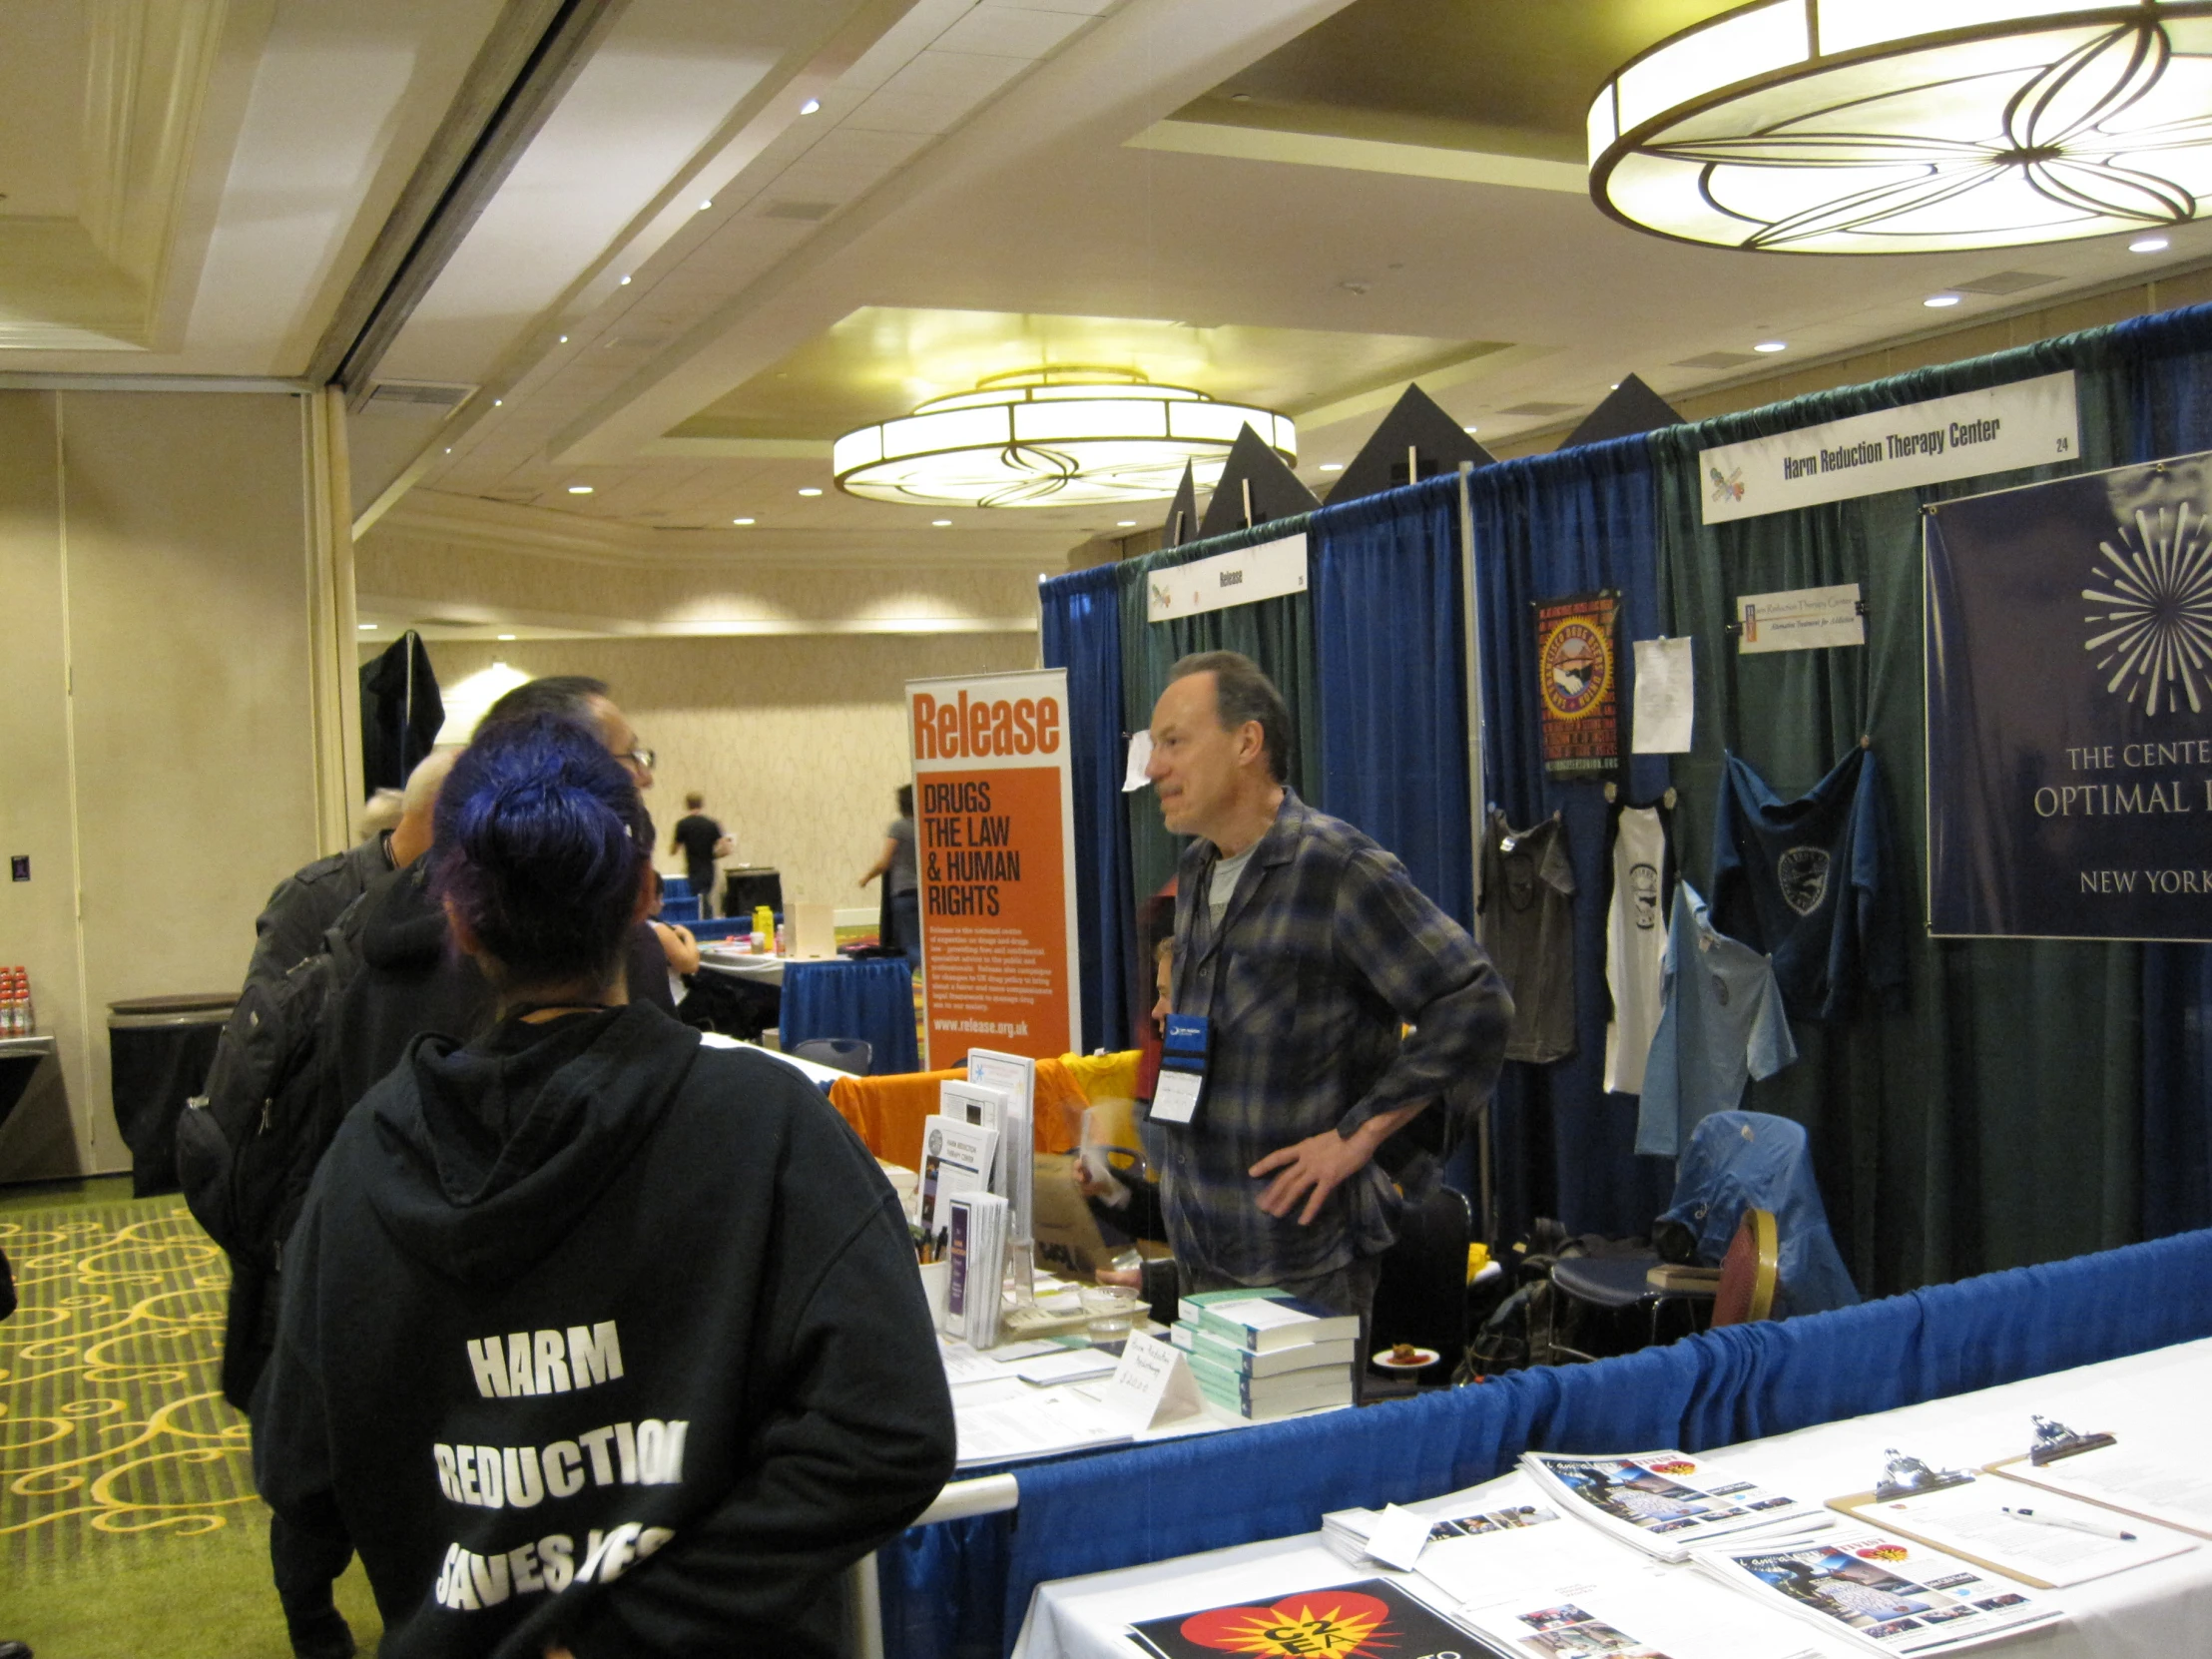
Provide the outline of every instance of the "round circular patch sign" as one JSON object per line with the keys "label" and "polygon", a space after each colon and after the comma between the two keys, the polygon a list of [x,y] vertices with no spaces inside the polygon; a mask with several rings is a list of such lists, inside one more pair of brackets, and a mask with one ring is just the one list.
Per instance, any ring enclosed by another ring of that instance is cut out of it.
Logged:
{"label": "round circular patch sign", "polygon": [[1601,706],[1613,675],[1613,652],[1606,634],[1585,617],[1568,617],[1557,624],[1543,640],[1539,664],[1540,688],[1545,709],[1556,718],[1572,721],[1583,718]]}

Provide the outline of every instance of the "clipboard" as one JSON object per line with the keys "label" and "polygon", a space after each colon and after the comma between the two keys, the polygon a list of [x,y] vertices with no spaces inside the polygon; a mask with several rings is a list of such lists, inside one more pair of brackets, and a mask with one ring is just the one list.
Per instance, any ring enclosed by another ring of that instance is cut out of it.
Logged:
{"label": "clipboard", "polygon": [[2027,1453],[1983,1465],[1984,1471],[2034,1489],[2101,1508],[2137,1521],[2203,1539],[2212,1539],[2212,1528],[2203,1523],[2175,1519],[2170,1513],[2162,1514],[2128,1506],[2110,1498],[2055,1484],[2039,1476],[2052,1471],[2052,1465],[2033,1466]]}

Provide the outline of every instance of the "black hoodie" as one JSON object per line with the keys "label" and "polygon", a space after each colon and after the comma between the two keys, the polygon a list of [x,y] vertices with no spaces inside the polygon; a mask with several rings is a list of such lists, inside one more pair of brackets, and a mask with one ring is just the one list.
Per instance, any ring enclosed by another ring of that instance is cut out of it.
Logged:
{"label": "black hoodie", "polygon": [[255,1463],[262,1494],[293,1526],[354,1542],[385,1620],[383,1656],[538,1655],[558,1641],[582,1658],[835,1651],[835,1575],[925,1508],[953,1467],[951,1407],[903,1217],[870,1155],[818,1092],[774,1059],[712,1048],[655,1008],[638,1005],[532,1025],[508,1020],[471,1046],[425,1036],[347,1119],[322,1161],[287,1253],[278,1346],[257,1401]]}

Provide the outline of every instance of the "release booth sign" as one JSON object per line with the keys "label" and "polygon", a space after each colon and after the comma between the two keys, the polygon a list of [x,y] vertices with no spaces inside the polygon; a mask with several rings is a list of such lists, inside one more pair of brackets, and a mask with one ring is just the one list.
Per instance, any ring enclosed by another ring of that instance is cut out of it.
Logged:
{"label": "release booth sign", "polygon": [[1937,935],[2212,940],[2212,454],[2071,477],[1936,505],[1925,517],[1930,926]]}
{"label": "release booth sign", "polygon": [[952,1067],[976,1044],[1036,1058],[1055,1058],[1072,1050],[1079,1017],[1066,673],[1064,669],[907,683],[924,967],[926,1063],[931,1070]]}

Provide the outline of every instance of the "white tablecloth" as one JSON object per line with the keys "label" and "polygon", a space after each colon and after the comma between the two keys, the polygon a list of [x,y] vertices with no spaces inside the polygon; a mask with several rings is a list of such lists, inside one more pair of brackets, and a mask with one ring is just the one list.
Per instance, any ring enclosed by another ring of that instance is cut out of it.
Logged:
{"label": "white tablecloth", "polygon": [[[1707,1451],[1765,1485],[1814,1502],[1873,1487],[1892,1446],[1938,1466],[1971,1468],[2025,1451],[2035,1411],[2084,1432],[2109,1430],[2138,1445],[2158,1433],[2160,1422],[2197,1423],[2212,1406],[2212,1341],[2202,1341],[1949,1398]],[[1356,1567],[1328,1548],[1317,1533],[1040,1585],[1014,1651],[1017,1659],[1129,1659],[1139,1651],[1122,1633],[1130,1622],[1375,1576],[1406,1578],[1371,1562]],[[2070,1615],[2064,1624],[2000,1642],[1986,1651],[2015,1659],[2181,1659],[2212,1654],[2212,1540],[2189,1553],[2048,1594]],[[1860,1651],[1806,1626],[1810,1647],[1843,1659]],[[1594,1546],[1621,1547],[1591,1530]]]}
{"label": "white tablecloth", "polygon": [[702,949],[701,966],[706,969],[735,978],[779,986],[783,983],[788,958],[769,954],[751,953],[718,954]]}

